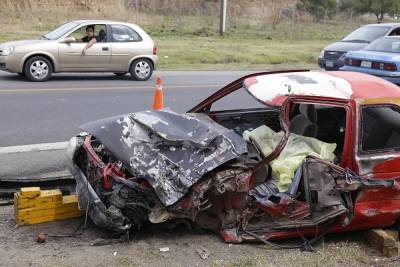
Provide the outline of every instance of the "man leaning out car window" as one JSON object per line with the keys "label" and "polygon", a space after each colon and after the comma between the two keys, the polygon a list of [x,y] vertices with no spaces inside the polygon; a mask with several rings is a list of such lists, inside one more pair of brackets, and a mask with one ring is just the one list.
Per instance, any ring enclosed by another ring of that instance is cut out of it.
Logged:
{"label": "man leaning out car window", "polygon": [[88,43],[87,44],[83,49],[81,53],[82,56],[86,55],[86,50],[93,46],[93,44],[97,42],[97,41],[94,34],[95,30],[95,26],[94,25],[90,25],[86,27],[86,36],[85,36],[79,40],[82,42]]}

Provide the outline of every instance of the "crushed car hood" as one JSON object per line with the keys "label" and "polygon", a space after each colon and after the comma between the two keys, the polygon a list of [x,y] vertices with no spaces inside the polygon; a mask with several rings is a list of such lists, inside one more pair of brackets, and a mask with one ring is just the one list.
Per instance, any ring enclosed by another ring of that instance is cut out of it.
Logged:
{"label": "crushed car hood", "polygon": [[96,137],[110,152],[114,156],[124,164],[135,177],[145,179],[154,189],[161,202],[167,206],[174,204],[187,193],[190,187],[200,179],[203,175],[228,161],[238,157],[247,152],[247,145],[243,138],[231,130],[225,128],[211,120],[207,115],[195,113],[183,115],[166,110],[160,111],[144,111],[100,120],[82,125],[80,128]]}

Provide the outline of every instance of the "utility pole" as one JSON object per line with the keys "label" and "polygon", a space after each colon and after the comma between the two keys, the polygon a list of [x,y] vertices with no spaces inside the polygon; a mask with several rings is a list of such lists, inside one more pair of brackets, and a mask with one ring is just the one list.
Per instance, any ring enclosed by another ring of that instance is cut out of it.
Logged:
{"label": "utility pole", "polygon": [[138,24],[139,9],[139,6],[138,1],[140,0],[136,0],[135,3],[136,18],[136,24]]}
{"label": "utility pole", "polygon": [[225,32],[226,24],[226,16],[227,4],[227,0],[221,0],[220,18],[220,27],[219,32],[220,30],[220,35],[223,36]]}

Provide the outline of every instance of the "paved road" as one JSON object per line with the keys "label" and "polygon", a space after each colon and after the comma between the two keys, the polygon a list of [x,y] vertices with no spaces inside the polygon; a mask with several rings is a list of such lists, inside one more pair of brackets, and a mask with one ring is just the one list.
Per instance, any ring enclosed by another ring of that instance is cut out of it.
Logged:
{"label": "paved road", "polygon": [[110,116],[147,109],[151,108],[152,96],[155,85],[155,76],[158,75],[163,78],[164,86],[164,96],[166,105],[179,112],[184,112],[209,95],[227,83],[248,73],[244,71],[240,72],[206,71],[201,72],[163,71],[155,73],[151,80],[143,82],[130,81],[129,76],[117,78],[109,74],[57,74],[50,81],[43,83],[36,83],[28,82],[17,75],[0,72],[0,147],[8,146],[65,141],[79,131],[78,126],[83,123]]}

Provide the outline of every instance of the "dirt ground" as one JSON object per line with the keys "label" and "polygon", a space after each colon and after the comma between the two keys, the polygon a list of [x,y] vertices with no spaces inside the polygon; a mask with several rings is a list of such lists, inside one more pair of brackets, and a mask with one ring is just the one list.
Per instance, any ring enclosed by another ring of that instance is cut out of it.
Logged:
{"label": "dirt ground", "polygon": [[[366,244],[361,233],[342,234],[333,236],[329,235],[321,242],[315,246],[317,252],[302,252],[298,249],[288,250],[278,250],[259,244],[244,244],[230,245],[225,243],[217,236],[208,232],[200,233],[181,227],[173,230],[159,229],[148,229],[139,234],[133,241],[118,243],[98,245],[101,240],[112,240],[109,232],[89,224],[82,234],[77,237],[57,238],[48,236],[44,245],[36,242],[37,235],[42,232],[51,235],[59,235],[72,233],[81,223],[82,219],[53,222],[30,226],[16,227],[13,212],[13,206],[2,206],[0,210],[0,266],[292,266],[400,266],[400,259],[387,259]],[[210,255],[207,259],[202,259],[198,253],[199,249]],[[170,249],[166,252],[160,251],[166,248]]]}

